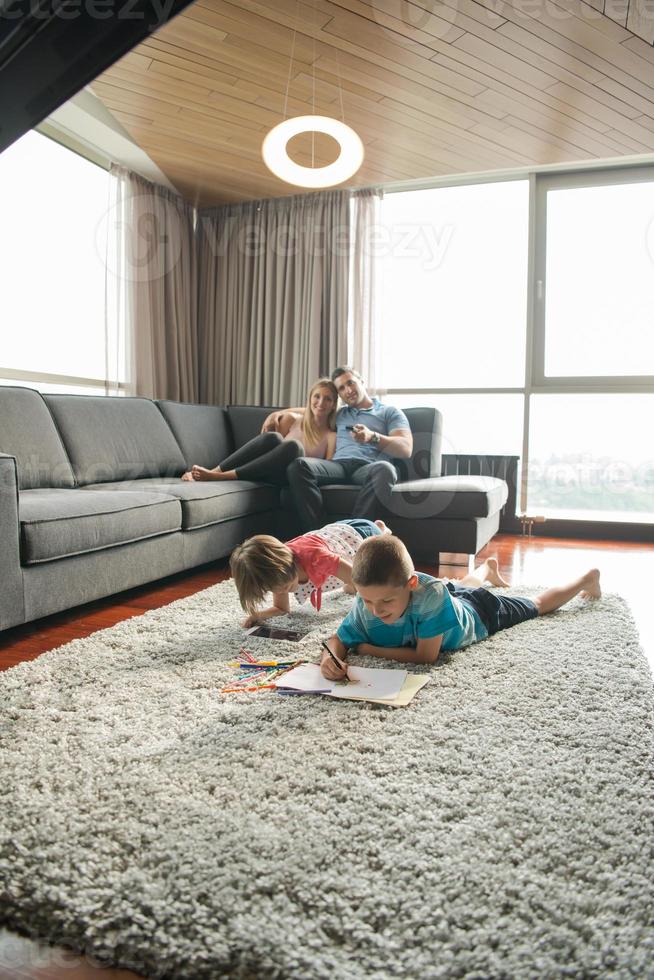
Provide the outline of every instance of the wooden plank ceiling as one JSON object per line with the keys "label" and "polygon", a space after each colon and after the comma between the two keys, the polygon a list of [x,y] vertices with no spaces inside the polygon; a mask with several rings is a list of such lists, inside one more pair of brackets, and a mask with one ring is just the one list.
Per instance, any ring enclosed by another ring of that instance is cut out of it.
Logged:
{"label": "wooden plank ceiling", "polygon": [[[536,165],[638,155],[654,152],[654,50],[645,38],[647,22],[632,22],[642,37],[626,29],[629,4],[606,0],[456,0],[199,0],[99,77],[91,88],[187,199],[201,206],[251,199],[285,196],[298,190],[272,176],[262,162],[260,150],[265,133],[284,118],[285,92],[289,84],[287,116],[317,112],[341,118],[341,97],[344,120],[360,134],[367,152],[363,166],[347,186],[361,186],[408,179]],[[335,144],[327,137],[315,138],[315,165],[335,159]],[[309,137],[296,137],[288,147],[293,157],[307,166],[311,162]],[[611,3],[611,18],[595,7]]]}

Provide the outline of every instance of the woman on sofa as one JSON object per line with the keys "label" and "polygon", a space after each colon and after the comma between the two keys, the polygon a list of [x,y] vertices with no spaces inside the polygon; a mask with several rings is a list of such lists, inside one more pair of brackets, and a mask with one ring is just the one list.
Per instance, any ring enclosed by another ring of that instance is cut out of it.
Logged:
{"label": "woman on sofa", "polygon": [[287,466],[296,458],[303,455],[323,459],[331,459],[334,453],[336,441],[335,420],[338,397],[335,385],[329,378],[320,378],[310,389],[304,414],[288,411],[275,412],[265,420],[261,433],[241,447],[211,470],[195,464],[181,478],[186,481],[223,480],[235,480],[239,479],[269,482],[284,483]]}

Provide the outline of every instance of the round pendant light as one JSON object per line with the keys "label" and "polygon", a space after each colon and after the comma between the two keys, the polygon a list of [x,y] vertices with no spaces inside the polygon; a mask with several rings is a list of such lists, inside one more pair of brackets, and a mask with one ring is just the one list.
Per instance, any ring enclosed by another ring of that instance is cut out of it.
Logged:
{"label": "round pendant light", "polygon": [[[293,185],[310,188],[320,188],[332,186],[343,182],[357,172],[364,160],[364,147],[358,135],[346,124],[333,118],[319,115],[306,115],[287,119],[276,126],[266,135],[262,145],[262,156],[267,167],[279,178]],[[334,138],[340,144],[340,153],[337,159],[329,165],[318,167],[305,167],[294,162],[288,155],[287,144],[294,136],[305,132],[317,132],[326,134]]]}

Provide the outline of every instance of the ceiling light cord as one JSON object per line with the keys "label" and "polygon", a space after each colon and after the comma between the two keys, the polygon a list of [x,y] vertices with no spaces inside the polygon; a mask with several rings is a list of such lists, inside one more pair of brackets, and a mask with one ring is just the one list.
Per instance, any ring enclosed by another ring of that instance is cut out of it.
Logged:
{"label": "ceiling light cord", "polygon": [[[338,55],[336,50],[337,75],[341,115],[341,120],[316,113],[316,36],[318,28],[316,0],[313,0],[313,21],[309,28],[312,38],[312,115],[288,117],[288,104],[293,68],[297,30],[294,26],[284,104],[283,120],[267,133],[262,144],[262,155],[265,164],[274,175],[293,186],[318,189],[339,185],[350,179],[360,168],[365,154],[363,143],[355,131],[344,123],[343,96]],[[339,156],[330,164],[315,167],[315,136],[316,132],[325,133],[339,143]],[[288,144],[295,135],[309,133],[312,137],[310,167],[299,165],[292,160],[287,151]],[[300,1],[296,0],[296,24]]]}
{"label": "ceiling light cord", "polygon": [[339,48],[335,47],[336,64],[337,74],[338,88],[340,100],[341,116],[341,120],[345,125],[345,120],[344,107],[342,85],[340,73],[340,67],[339,60],[338,49]]}
{"label": "ceiling light cord", "polygon": [[[315,101],[316,79],[315,74],[316,52],[316,44],[317,16],[316,4],[314,0],[313,9],[312,42],[313,40],[312,59],[312,115],[316,116]],[[315,166],[315,130],[312,130],[312,145],[311,162],[312,170]]]}
{"label": "ceiling light cord", "polygon": [[[293,33],[288,73],[283,110],[283,120],[287,120],[287,113],[289,92],[294,58],[294,53],[296,41],[297,28],[293,27]],[[299,0],[296,0],[295,23],[297,24],[299,5]]]}

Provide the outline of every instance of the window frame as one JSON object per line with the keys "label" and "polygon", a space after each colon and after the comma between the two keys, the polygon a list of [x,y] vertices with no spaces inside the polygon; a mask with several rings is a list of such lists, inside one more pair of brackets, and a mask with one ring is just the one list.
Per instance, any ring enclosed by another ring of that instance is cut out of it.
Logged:
{"label": "window frame", "polygon": [[[8,381],[98,389],[102,387],[107,395],[118,393],[128,395],[131,391],[130,381],[120,381],[116,379],[73,376],[63,374],[12,368],[0,366],[0,378]],[[110,170],[110,161],[102,154],[85,145],[69,134],[62,132],[46,120],[29,132],[35,132],[81,158],[107,172]]]}
{"label": "window frame", "polygon": [[536,178],[534,221],[534,275],[533,279],[532,338],[533,351],[532,362],[532,388],[544,391],[578,393],[588,392],[603,393],[631,393],[651,391],[654,384],[654,375],[607,375],[545,376],[546,313],[547,287],[546,276],[547,248],[547,195],[550,190],[558,190],[620,185],[644,182],[654,183],[654,167],[628,167],[624,166],[586,172],[565,173],[553,175],[539,174]]}
{"label": "window frame", "polygon": [[[398,182],[385,188],[385,194],[484,183],[497,183],[509,180],[529,180],[527,293],[524,385],[520,387],[380,388],[371,390],[381,395],[498,394],[523,394],[523,438],[520,459],[520,485],[518,489],[518,520],[529,516],[528,491],[530,420],[531,396],[539,394],[604,393],[653,393],[654,376],[618,376],[546,377],[544,373],[545,328],[546,194],[550,188],[584,187],[648,181],[654,181],[654,166],[619,163],[614,166],[590,162],[586,164],[556,166],[415,181]],[[617,540],[653,540],[654,526],[651,522],[614,522],[603,520],[549,517],[545,525],[539,523],[535,534],[553,536],[575,534],[583,538],[611,537]]]}

